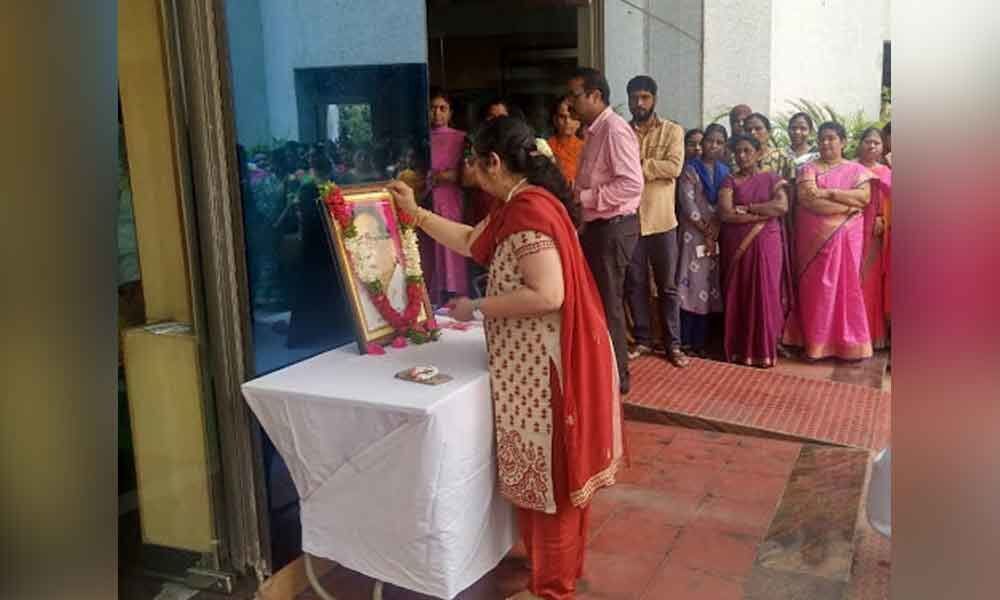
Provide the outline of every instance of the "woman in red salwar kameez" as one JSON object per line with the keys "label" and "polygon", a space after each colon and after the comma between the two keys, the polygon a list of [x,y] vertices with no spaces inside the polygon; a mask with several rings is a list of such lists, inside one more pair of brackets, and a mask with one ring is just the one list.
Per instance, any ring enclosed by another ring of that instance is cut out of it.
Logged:
{"label": "woman in red salwar kameez", "polygon": [[502,201],[475,227],[453,222],[417,206],[408,187],[394,182],[388,186],[398,205],[434,240],[481,263],[490,272],[487,296],[476,300],[457,298],[450,315],[459,320],[470,320],[478,310],[484,319],[495,422],[499,489],[518,509],[518,519],[532,569],[530,587],[513,598],[559,600],[574,598],[576,579],[581,577],[590,498],[597,489],[612,484],[623,459],[622,421],[617,372],[600,296],[582,253],[572,215],[578,213],[567,184],[555,165],[537,149],[531,128],[517,119],[500,117],[485,124],[475,137],[474,153],[465,166],[474,171],[479,187]]}

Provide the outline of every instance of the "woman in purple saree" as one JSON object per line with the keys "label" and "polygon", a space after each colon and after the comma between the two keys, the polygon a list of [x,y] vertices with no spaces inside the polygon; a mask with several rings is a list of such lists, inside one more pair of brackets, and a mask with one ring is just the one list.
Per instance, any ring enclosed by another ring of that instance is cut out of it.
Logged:
{"label": "woman in purple saree", "polygon": [[721,222],[722,285],[725,302],[725,325],[724,350],[727,361],[766,368],[775,366],[779,339],[783,330],[789,299],[782,217],[788,209],[786,183],[777,172],[758,172],[757,157],[761,147],[758,139],[740,134],[729,139],[732,155],[739,172],[726,178],[719,191],[719,205]]}
{"label": "woman in purple saree", "polygon": [[[443,91],[432,94],[430,105],[431,130],[430,134],[431,152],[431,169],[427,178],[432,196],[432,209],[434,213],[456,222],[463,222],[463,195],[460,185],[460,169],[466,142],[465,132],[449,127],[452,114],[452,105],[449,97]],[[451,297],[468,295],[468,264],[466,258],[429,239],[424,237],[422,252],[424,267],[428,272],[428,291],[431,303],[435,306],[441,305]]]}
{"label": "woman in purple saree", "polygon": [[870,200],[870,182],[874,175],[861,164],[843,158],[842,150],[847,138],[845,129],[839,124],[827,121],[818,130],[819,159],[804,166],[797,177],[798,205],[796,213],[793,268],[797,283],[797,302],[785,332],[785,344],[804,347],[804,357],[814,360],[832,356],[845,360],[857,360],[871,357],[873,352],[861,282],[861,267],[864,232],[863,212]]}

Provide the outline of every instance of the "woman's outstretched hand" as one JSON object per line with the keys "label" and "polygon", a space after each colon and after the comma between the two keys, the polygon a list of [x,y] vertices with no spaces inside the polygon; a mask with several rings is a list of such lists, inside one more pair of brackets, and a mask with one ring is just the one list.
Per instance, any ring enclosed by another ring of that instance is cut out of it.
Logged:
{"label": "woman's outstretched hand", "polygon": [[475,303],[470,299],[466,297],[458,297],[453,300],[451,304],[451,309],[448,315],[451,318],[463,322],[467,322],[474,319]]}
{"label": "woman's outstretched hand", "polygon": [[386,189],[393,198],[398,209],[403,211],[412,217],[416,217],[419,209],[412,188],[402,181],[395,180],[386,184]]}

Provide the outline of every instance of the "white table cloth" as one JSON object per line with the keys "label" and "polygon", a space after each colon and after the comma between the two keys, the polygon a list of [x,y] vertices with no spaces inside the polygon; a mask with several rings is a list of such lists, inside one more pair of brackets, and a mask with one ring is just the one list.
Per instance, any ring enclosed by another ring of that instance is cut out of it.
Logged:
{"label": "white table cloth", "polygon": [[[476,326],[467,331],[445,330],[439,342],[387,351],[387,355],[359,355],[355,343],[328,352],[243,384],[244,396],[286,462],[301,499],[303,552],[331,560],[384,582],[449,600],[495,567],[514,544],[513,507],[497,493],[492,413],[482,327]],[[432,387],[394,378],[395,373],[419,365],[434,365],[454,380]]]}

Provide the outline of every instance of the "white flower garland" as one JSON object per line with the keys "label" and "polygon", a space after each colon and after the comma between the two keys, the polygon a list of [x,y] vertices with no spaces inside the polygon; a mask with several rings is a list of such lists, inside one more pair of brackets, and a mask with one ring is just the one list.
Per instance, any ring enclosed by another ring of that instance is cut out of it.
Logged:
{"label": "white flower garland", "polygon": [[401,241],[406,278],[410,279],[417,278],[422,279],[423,276],[417,235],[415,229],[411,226],[403,226],[401,229]]}

